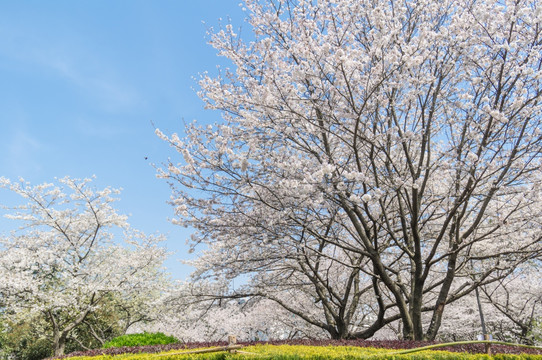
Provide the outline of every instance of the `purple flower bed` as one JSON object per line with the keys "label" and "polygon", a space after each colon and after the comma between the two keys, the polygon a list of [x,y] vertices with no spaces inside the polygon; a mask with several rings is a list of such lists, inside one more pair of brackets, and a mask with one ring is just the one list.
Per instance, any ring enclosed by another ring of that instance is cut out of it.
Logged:
{"label": "purple flower bed", "polygon": [[[323,346],[353,346],[362,347],[385,348],[392,350],[409,349],[431,345],[440,343],[433,341],[412,341],[390,340],[280,340],[282,341],[239,342],[240,345],[270,344],[277,345],[285,344],[294,345]],[[126,347],[103,349],[98,349],[82,352],[74,352],[58,358],[59,359],[76,356],[115,355],[129,353],[155,353],[174,350],[181,350],[206,347],[226,346],[228,342],[199,342],[195,343],[144,346],[136,347]],[[515,354],[525,353],[528,354],[542,354],[542,350],[524,348],[512,346],[498,345],[492,345],[492,353]],[[468,344],[435,349],[456,352],[481,353],[485,353],[485,348],[483,344]]]}

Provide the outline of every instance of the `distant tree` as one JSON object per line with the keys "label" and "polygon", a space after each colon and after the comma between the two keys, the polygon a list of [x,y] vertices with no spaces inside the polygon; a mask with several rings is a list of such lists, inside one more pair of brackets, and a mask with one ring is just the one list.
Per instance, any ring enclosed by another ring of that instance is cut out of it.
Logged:
{"label": "distant tree", "polygon": [[[325,338],[327,333],[320,328],[307,323],[302,319],[292,314],[273,301],[263,298],[241,299],[216,299],[213,295],[211,299],[202,294],[216,294],[223,285],[219,283],[205,283],[197,282],[178,284],[165,303],[164,312],[158,321],[145,325],[138,326],[141,330],[152,331],[162,331],[175,336],[183,342],[222,341],[227,341],[229,335],[235,334],[238,340],[247,341],[276,339]],[[295,299],[295,303],[312,303],[312,299],[300,296]],[[307,306],[306,313],[320,311]]]}
{"label": "distant tree", "polygon": [[[541,287],[539,270],[524,264],[521,269],[505,278],[487,285],[481,286],[479,290],[479,295],[486,332],[496,340],[519,343],[530,345],[540,344],[540,331],[539,326],[542,315],[540,303],[542,287]],[[437,339],[443,341],[476,340],[483,333],[480,314],[475,293],[471,293],[448,305],[438,334]],[[429,325],[430,316],[424,316],[424,324]],[[395,330],[400,329],[401,323],[394,323]]]}
{"label": "distant tree", "polygon": [[[245,43],[229,24],[212,35],[211,44],[234,65],[232,70],[222,68],[217,76],[202,75],[200,95],[208,108],[222,111],[223,122],[204,126],[194,123],[186,128],[186,138],[156,133],[178,150],[184,160],[170,161],[159,174],[172,184],[176,223],[197,229],[191,240],[192,246],[204,244],[202,255],[192,263],[197,267],[195,278],[215,277],[228,280],[243,276],[247,285],[215,294],[216,298],[260,297],[270,299],[309,323],[328,332],[332,338],[368,338],[387,324],[401,320],[404,339],[435,339],[447,306],[483,286],[502,280],[523,262],[541,255],[542,48],[542,6],[538,0],[483,0],[479,1],[251,0],[244,2],[254,39]],[[312,298],[317,314],[292,300],[299,291]]]}
{"label": "distant tree", "polygon": [[510,340],[530,345],[540,341],[539,337],[540,329],[538,329],[542,316],[542,286],[540,274],[539,262],[532,264],[526,264],[522,269],[518,269],[516,273],[498,282],[481,288],[483,295],[487,300],[489,306],[488,311],[496,313],[504,320],[494,325],[494,332],[497,336],[501,336],[506,340]]}
{"label": "distant tree", "polygon": [[110,188],[96,190],[91,187],[89,179],[80,180],[66,177],[57,181],[59,185],[47,184],[32,186],[22,180],[17,183],[0,177],[0,186],[23,197],[26,203],[17,207],[7,217],[21,222],[20,229],[0,238],[0,293],[6,304],[6,316],[14,318],[18,316],[40,316],[47,321],[53,331],[54,356],[63,355],[68,338],[84,325],[92,326],[92,318],[99,313],[100,308],[113,298],[130,307],[129,298],[139,298],[145,294],[159,293],[163,282],[162,265],[167,252],[160,246],[163,236],[148,236],[129,227],[124,216],[117,213],[112,204],[118,191]]}

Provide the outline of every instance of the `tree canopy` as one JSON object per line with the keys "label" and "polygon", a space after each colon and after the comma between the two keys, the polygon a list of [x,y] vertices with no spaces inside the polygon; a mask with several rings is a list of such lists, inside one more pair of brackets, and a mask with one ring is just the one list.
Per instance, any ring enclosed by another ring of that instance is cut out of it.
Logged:
{"label": "tree canopy", "polygon": [[[435,339],[447,305],[486,285],[504,279],[521,264],[541,255],[541,154],[542,8],[539,1],[520,0],[444,1],[287,0],[249,1],[245,3],[253,38],[245,42],[230,23],[212,34],[211,45],[232,63],[232,68],[221,68],[217,76],[202,74],[199,93],[208,108],[221,111],[223,120],[212,125],[191,124],[185,129],[186,137],[156,133],[178,150],[182,158],[171,160],[159,173],[171,183],[175,222],[196,229],[191,245],[205,244],[197,261],[195,278],[216,277],[226,283],[242,275],[250,279],[245,286],[205,295],[209,297],[257,297],[270,299],[307,322],[328,332],[332,338],[367,338],[387,324],[400,319],[404,339]],[[295,299],[312,299],[311,311]]]}

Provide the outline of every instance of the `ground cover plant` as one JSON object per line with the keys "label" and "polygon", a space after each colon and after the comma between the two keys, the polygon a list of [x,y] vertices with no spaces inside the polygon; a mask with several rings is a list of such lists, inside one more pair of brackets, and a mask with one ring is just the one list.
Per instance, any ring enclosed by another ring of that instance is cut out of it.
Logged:
{"label": "ground cover plant", "polygon": [[[262,344],[255,344],[243,348],[241,353],[222,352],[198,354],[187,354],[183,355],[181,351],[175,349],[157,354],[147,353],[131,354],[127,353],[114,356],[115,360],[181,359],[187,358],[194,359],[290,359],[371,359],[379,360],[398,359],[463,359],[467,360],[490,359],[509,360],[524,359],[541,360],[542,355],[530,354],[498,354],[492,357],[486,354],[461,353],[445,351],[424,351],[411,354],[397,354],[398,350],[385,348],[346,346],[316,346],[284,344],[280,345]],[[113,359],[112,355],[104,355],[93,357],[88,355],[74,358],[72,360],[82,360]]]}
{"label": "ground cover plant", "polygon": [[[270,345],[282,346],[285,345],[294,346],[317,347],[338,347],[366,349],[381,349],[390,351],[416,348],[439,343],[434,341],[413,341],[391,340],[290,340],[286,341],[250,342],[238,342],[249,347],[255,346]],[[106,349],[97,349],[84,352],[75,352],[58,358],[74,357],[81,358],[100,356],[114,356],[126,354],[152,354],[168,352],[178,352],[185,350],[214,347],[223,346],[227,345],[227,342],[196,342],[192,343],[182,343],[162,345],[139,346],[125,347],[114,347]],[[526,354],[533,355],[542,355],[542,350],[499,345],[492,345],[492,350],[493,354],[510,355]],[[483,344],[467,344],[463,345],[446,347],[439,350],[443,351],[456,353],[485,354],[485,349]]]}

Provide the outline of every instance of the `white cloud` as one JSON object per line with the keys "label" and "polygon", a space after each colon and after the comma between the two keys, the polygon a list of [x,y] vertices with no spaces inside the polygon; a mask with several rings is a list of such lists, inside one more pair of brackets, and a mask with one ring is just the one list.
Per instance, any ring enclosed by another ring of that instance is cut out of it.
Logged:
{"label": "white cloud", "polygon": [[22,28],[16,23],[0,24],[0,56],[11,60],[18,64],[18,68],[26,68],[30,71],[41,71],[45,74],[50,74],[62,81],[66,81],[84,96],[88,101],[95,102],[97,108],[113,113],[132,110],[141,102],[137,89],[122,79],[122,64],[114,61],[98,49],[94,49],[84,37],[75,33],[63,34],[61,38],[50,34],[43,34],[35,30]]}
{"label": "white cloud", "polygon": [[10,173],[16,176],[24,176],[30,173],[41,171],[42,166],[39,160],[39,155],[44,149],[43,144],[22,127],[17,127],[6,134],[8,138],[4,140],[5,152],[4,151],[3,161]]}
{"label": "white cloud", "polygon": [[125,124],[117,124],[99,120],[80,117],[74,120],[75,129],[81,134],[85,134],[83,135],[101,139],[111,140],[128,133],[128,130]]}
{"label": "white cloud", "polygon": [[99,104],[105,110],[109,112],[116,112],[132,109],[139,103],[139,97],[136,91],[127,85],[115,79],[113,75],[107,76],[107,72],[102,69],[103,75],[98,71],[79,59],[71,59],[69,55],[60,57],[41,57],[40,62],[43,66],[49,67],[62,77],[67,80],[80,89],[88,96]]}

